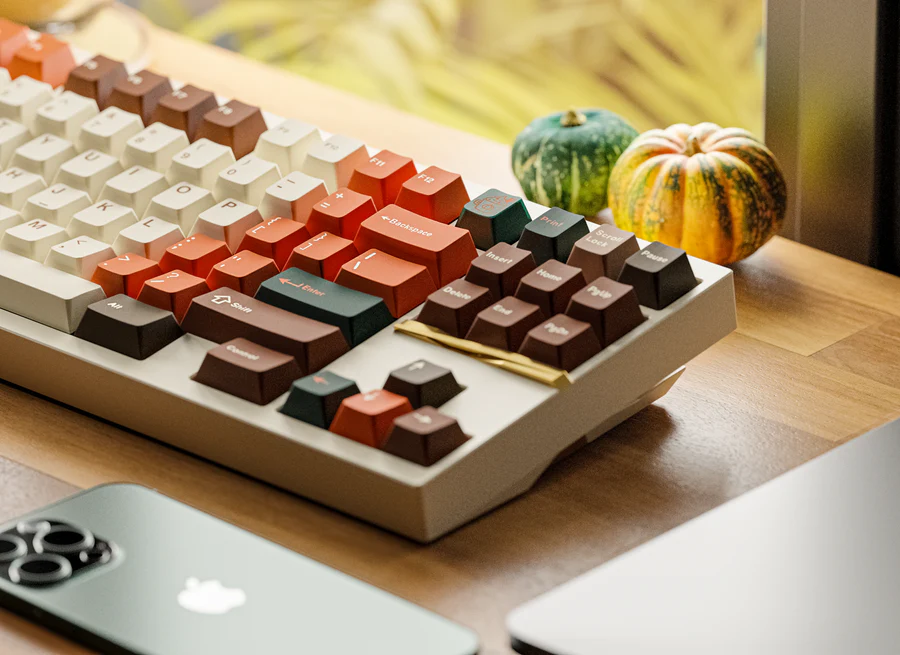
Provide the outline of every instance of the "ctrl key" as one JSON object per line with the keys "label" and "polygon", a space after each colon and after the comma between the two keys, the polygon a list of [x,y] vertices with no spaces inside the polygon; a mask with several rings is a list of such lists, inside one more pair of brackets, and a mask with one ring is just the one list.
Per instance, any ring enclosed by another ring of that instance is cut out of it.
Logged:
{"label": "ctrl key", "polygon": [[182,332],[171,312],[147,305],[123,294],[119,294],[97,302],[89,306],[78,328],[75,332],[76,337],[135,359],[144,360],[182,336]]}
{"label": "ctrl key", "polygon": [[266,405],[287,391],[293,381],[300,376],[300,368],[294,357],[264,347],[243,338],[236,338],[213,348],[207,354],[200,368],[192,379],[200,383],[259,405]]}

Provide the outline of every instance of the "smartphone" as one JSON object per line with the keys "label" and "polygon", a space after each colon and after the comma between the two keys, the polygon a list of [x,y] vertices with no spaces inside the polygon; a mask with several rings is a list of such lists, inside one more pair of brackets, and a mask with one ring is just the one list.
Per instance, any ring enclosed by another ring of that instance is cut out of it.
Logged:
{"label": "smartphone", "polygon": [[479,644],[473,632],[410,603],[144,487],[128,484],[113,484],[93,488],[0,526],[0,605],[101,652],[141,655],[244,655],[262,653],[321,655],[475,655]]}

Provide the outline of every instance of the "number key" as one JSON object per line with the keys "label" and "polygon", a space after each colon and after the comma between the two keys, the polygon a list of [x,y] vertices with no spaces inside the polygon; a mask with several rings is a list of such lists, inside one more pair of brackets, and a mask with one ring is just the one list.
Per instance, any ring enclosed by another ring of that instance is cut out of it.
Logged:
{"label": "number key", "polygon": [[108,104],[138,115],[141,119],[144,125],[149,125],[153,114],[161,98],[172,91],[171,82],[166,78],[147,70],[143,70],[138,73],[119,80],[114,86],[108,100]]}
{"label": "number key", "polygon": [[34,79],[40,80],[54,87],[64,84],[69,74],[75,67],[75,60],[69,45],[49,34],[41,33],[36,40],[30,40],[24,45],[16,50],[8,66],[11,77],[16,78],[26,75]]}
{"label": "number key", "polygon": [[67,79],[65,88],[81,96],[95,100],[101,110],[108,106],[108,99],[114,86],[128,76],[124,63],[99,55],[72,70]]}

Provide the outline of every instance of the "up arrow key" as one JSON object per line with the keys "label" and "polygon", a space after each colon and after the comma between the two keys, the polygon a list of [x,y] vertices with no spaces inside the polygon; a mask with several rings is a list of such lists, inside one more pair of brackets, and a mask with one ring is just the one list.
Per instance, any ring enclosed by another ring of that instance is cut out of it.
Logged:
{"label": "up arrow key", "polygon": [[420,370],[424,368],[426,364],[425,362],[420,360],[420,361],[416,362],[409,366],[409,371],[413,371]]}

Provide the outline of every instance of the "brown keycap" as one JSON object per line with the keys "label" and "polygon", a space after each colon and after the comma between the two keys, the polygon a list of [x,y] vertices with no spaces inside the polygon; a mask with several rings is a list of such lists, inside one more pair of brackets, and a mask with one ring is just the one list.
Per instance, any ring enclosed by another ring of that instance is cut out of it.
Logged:
{"label": "brown keycap", "polygon": [[546,318],[540,307],[510,296],[500,300],[478,314],[472,326],[467,334],[466,339],[511,352],[517,351],[529,330],[542,322]]}
{"label": "brown keycap", "polygon": [[414,408],[418,408],[427,405],[439,407],[463,391],[461,387],[450,370],[423,360],[418,360],[408,365],[392,371],[384,385],[384,389],[393,393],[407,397]]}
{"label": "brown keycap", "polygon": [[222,344],[208,351],[200,368],[191,379],[208,386],[260,405],[268,404],[287,391],[293,381],[301,376],[299,367],[294,357],[266,348],[246,339],[238,338]]}
{"label": "brown keycap", "polygon": [[584,286],[585,282],[583,275],[580,269],[563,264],[556,260],[548,260],[521,279],[515,295],[521,300],[539,305],[546,316],[550,316],[564,311],[574,293]]}
{"label": "brown keycap", "polygon": [[464,338],[478,313],[493,303],[493,297],[487,288],[473,284],[465,280],[456,280],[442,287],[430,295],[417,318],[421,322],[455,337]]}
{"label": "brown keycap", "polygon": [[299,316],[256,300],[239,292],[228,289],[220,289],[193,299],[182,324],[184,331],[220,344],[235,338],[245,338],[264,346],[295,357],[303,375],[316,371],[326,366],[349,350],[346,340],[339,328]]}
{"label": "brown keycap", "polygon": [[218,106],[213,93],[193,86],[188,85],[180,89],[173,91],[163,96],[159,101],[152,118],[152,122],[160,122],[177,129],[185,131],[190,141],[194,141],[203,117]]}
{"label": "brown keycap", "polygon": [[506,243],[498,243],[472,261],[466,275],[466,280],[475,284],[486,287],[490,290],[494,298],[499,298],[515,294],[521,278],[534,269],[536,264],[530,251],[517,248]]}
{"label": "brown keycap", "polygon": [[560,313],[529,331],[518,352],[537,361],[568,371],[572,370],[601,351],[601,345],[591,325]]}
{"label": "brown keycap", "polygon": [[153,114],[161,98],[172,90],[169,79],[144,69],[139,73],[127,77],[118,81],[114,86],[108,98],[108,105],[117,107],[140,116],[145,125],[149,125]]}
{"label": "brown keycap", "polygon": [[108,105],[108,99],[115,85],[128,76],[124,63],[99,55],[76,68],[69,74],[65,88],[79,95],[95,99],[100,109],[105,109]]}
{"label": "brown keycap", "polygon": [[633,287],[615,281],[605,277],[601,277],[594,280],[584,288],[573,295],[566,310],[568,316],[591,324],[601,344],[604,348],[632,330],[646,319],[640,309],[638,299]]}
{"label": "brown keycap", "polygon": [[431,466],[467,441],[469,437],[463,433],[457,421],[432,407],[426,406],[415,411],[396,418],[383,448],[387,452],[423,466]]}
{"label": "brown keycap", "polygon": [[584,276],[588,280],[603,276],[613,279],[618,278],[626,259],[639,250],[639,245],[634,234],[610,225],[601,225],[592,232],[584,236],[576,242],[567,260],[567,264],[582,269]]}
{"label": "brown keycap", "polygon": [[[246,104],[237,100],[233,100],[228,103],[210,111],[203,116],[196,138],[206,138],[232,148],[236,159],[240,159],[253,151],[260,135],[268,129],[261,111],[258,107]],[[281,174],[287,174],[286,170]]]}

